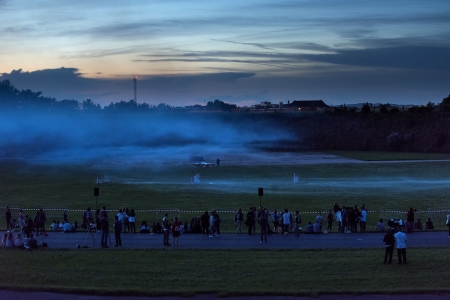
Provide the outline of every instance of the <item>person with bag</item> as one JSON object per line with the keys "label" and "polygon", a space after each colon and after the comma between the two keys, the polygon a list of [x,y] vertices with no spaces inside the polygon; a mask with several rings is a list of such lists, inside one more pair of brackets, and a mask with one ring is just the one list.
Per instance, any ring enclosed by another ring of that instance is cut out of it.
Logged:
{"label": "person with bag", "polygon": [[174,246],[178,246],[178,239],[180,235],[180,224],[177,217],[174,217],[174,220],[172,224],[172,229],[173,241],[172,245]]}

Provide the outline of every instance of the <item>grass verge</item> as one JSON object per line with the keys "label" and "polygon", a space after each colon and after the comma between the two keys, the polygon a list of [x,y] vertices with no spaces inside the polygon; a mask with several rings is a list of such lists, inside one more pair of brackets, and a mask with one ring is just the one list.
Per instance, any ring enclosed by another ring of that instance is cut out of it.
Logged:
{"label": "grass verge", "polygon": [[418,249],[407,249],[408,265],[397,265],[395,259],[393,265],[382,265],[384,249],[344,250],[182,250],[175,249],[155,250],[90,249],[70,250],[40,250],[29,252],[2,248],[0,254],[4,262],[10,262],[14,267],[2,268],[0,274],[1,289],[42,290],[69,293],[129,295],[176,295],[187,296],[199,293],[213,293],[221,296],[242,295],[307,295],[348,293],[355,294],[378,293],[428,293],[449,292],[447,278],[450,261],[449,250],[441,248]]}

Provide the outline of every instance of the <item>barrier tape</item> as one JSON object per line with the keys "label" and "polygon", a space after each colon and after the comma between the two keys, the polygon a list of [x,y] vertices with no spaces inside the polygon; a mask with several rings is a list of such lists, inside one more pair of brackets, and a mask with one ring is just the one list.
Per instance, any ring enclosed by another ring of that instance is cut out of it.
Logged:
{"label": "barrier tape", "polygon": [[[147,210],[143,209],[136,210],[135,208],[135,212],[167,212],[190,213],[204,213],[206,210],[188,210],[166,209],[151,209]],[[66,210],[69,212],[83,212],[87,210],[77,209],[53,208],[41,208],[45,211],[62,211]],[[406,214],[408,211],[394,210],[380,210],[376,211],[374,210],[369,210],[368,213],[395,213]],[[415,211],[415,213],[437,213],[450,212],[450,209],[443,209],[441,210],[431,210]],[[17,210],[21,209],[25,211],[38,211],[40,208],[23,208],[9,206],[11,210],[17,209]],[[328,213],[328,211],[312,211],[308,212],[298,212],[301,214],[317,214],[319,213],[324,214]],[[222,213],[236,213],[236,210],[216,210],[217,212]],[[110,212],[114,212],[117,210],[106,210]],[[7,209],[5,207],[0,206],[0,209]],[[245,213],[248,211],[243,211],[241,212]],[[293,211],[290,212],[293,213]]]}

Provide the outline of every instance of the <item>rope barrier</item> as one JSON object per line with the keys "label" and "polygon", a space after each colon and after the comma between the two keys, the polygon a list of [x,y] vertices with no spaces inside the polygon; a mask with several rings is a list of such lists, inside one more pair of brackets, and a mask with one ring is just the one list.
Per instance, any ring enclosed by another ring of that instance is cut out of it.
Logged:
{"label": "rope barrier", "polygon": [[[166,212],[189,213],[204,213],[206,210],[189,210],[167,209],[135,209],[135,212]],[[62,211],[66,210],[69,212],[83,212],[86,210],[78,209],[54,208],[41,208],[45,211]],[[395,213],[406,214],[408,211],[396,210],[369,210],[368,213]],[[439,210],[429,210],[415,211],[415,213],[437,213],[450,212],[450,209],[441,209]],[[8,207],[12,210],[17,209],[17,210],[21,209],[25,211],[38,211],[40,208],[30,208]],[[303,214],[320,214],[318,213],[324,214],[329,212],[327,211],[304,211],[298,213]],[[219,213],[236,213],[236,210],[215,210]],[[0,209],[6,209],[6,206],[0,206]],[[114,210],[106,210],[109,211],[116,211]],[[243,213],[247,213],[244,210]]]}

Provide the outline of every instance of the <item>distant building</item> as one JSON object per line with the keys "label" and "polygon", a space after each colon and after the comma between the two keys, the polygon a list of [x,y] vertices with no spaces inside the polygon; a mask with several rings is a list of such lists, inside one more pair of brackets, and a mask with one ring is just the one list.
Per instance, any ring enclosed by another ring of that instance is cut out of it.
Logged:
{"label": "distant building", "polygon": [[282,109],[286,111],[324,111],[330,107],[321,100],[295,100],[291,102],[288,101],[288,104],[282,104]]}

